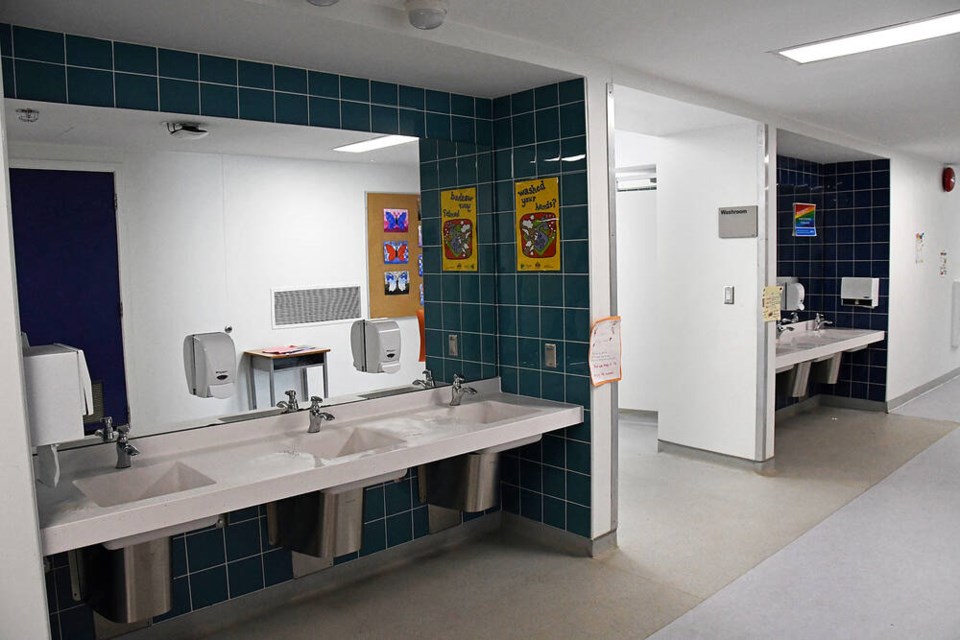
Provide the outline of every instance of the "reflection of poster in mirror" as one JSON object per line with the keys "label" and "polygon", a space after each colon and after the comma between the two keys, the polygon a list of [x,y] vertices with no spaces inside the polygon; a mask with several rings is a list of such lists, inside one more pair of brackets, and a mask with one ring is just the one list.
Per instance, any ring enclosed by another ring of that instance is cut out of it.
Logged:
{"label": "reflection of poster in mirror", "polygon": [[383,214],[383,229],[385,233],[406,233],[409,229],[409,213],[407,209],[384,209]]}
{"label": "reflection of poster in mirror", "polygon": [[447,190],[441,192],[441,213],[442,217],[441,238],[443,249],[443,271],[477,271],[478,267],[476,247],[477,243],[476,232],[476,187],[467,189]]}
{"label": "reflection of poster in mirror", "polygon": [[407,241],[389,241],[383,243],[384,264],[407,264],[409,261],[409,245]]}
{"label": "reflection of poster in mirror", "polygon": [[387,271],[384,277],[384,295],[408,295],[410,280],[408,271]]}
{"label": "reflection of poster in mirror", "polygon": [[517,245],[517,271],[559,271],[561,267],[560,246],[559,178],[546,178],[526,181],[515,182],[516,208],[516,218],[515,225]]}

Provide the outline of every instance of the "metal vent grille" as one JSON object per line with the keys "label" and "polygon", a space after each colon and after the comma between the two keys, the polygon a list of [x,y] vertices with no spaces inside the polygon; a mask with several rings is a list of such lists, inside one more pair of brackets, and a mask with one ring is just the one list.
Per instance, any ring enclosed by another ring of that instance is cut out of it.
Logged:
{"label": "metal vent grille", "polygon": [[94,413],[91,415],[85,415],[83,421],[85,425],[94,424],[98,424],[103,420],[104,414],[103,382],[99,380],[94,380],[91,384],[93,395]]}
{"label": "metal vent grille", "polygon": [[361,318],[361,293],[359,285],[346,287],[314,288],[280,290],[273,290],[273,309],[274,327],[283,327],[353,319]]}

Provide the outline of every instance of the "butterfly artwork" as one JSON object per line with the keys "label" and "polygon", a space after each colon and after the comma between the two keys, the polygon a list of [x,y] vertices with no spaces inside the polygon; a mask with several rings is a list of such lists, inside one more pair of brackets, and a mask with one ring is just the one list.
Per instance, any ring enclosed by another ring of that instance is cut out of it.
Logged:
{"label": "butterfly artwork", "polygon": [[383,231],[386,233],[406,233],[409,229],[409,213],[407,209],[383,209]]}
{"label": "butterfly artwork", "polygon": [[405,264],[409,263],[409,245],[408,241],[388,241],[383,243],[384,264]]}
{"label": "butterfly artwork", "polygon": [[421,283],[419,286],[420,302],[420,306],[424,306],[424,285]]}
{"label": "butterfly artwork", "polygon": [[421,253],[418,257],[418,275],[423,278],[423,256]]}
{"label": "butterfly artwork", "polygon": [[418,225],[418,245],[419,247],[423,247],[422,231],[422,223],[421,223],[419,224]]}
{"label": "butterfly artwork", "polygon": [[386,271],[384,277],[384,294],[388,296],[397,295],[409,295],[410,281],[409,271]]}

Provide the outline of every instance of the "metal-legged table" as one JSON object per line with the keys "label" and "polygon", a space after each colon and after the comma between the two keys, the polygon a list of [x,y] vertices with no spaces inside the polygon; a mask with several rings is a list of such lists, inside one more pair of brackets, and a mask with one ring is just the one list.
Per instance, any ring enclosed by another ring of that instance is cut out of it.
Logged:
{"label": "metal-legged table", "polygon": [[249,350],[245,352],[250,358],[251,365],[248,383],[249,409],[257,409],[256,378],[256,371],[262,371],[267,373],[269,382],[270,406],[276,406],[276,393],[274,377],[275,372],[284,370],[295,369],[300,370],[303,395],[303,399],[309,399],[307,368],[318,366],[323,366],[323,386],[322,397],[326,398],[328,394],[328,378],[327,355],[331,349],[321,348],[287,354],[273,354],[265,353],[261,350]]}

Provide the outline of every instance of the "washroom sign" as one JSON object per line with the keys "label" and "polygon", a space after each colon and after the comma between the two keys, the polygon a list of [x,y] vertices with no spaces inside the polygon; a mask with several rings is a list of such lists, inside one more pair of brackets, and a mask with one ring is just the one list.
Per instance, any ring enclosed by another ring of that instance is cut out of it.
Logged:
{"label": "washroom sign", "polygon": [[475,187],[441,191],[440,197],[441,211],[441,239],[443,248],[442,263],[442,271],[469,272],[478,270],[476,227],[477,227],[477,191]]}
{"label": "washroom sign", "polygon": [[542,271],[559,271],[561,267],[560,238],[559,178],[554,177],[515,182],[516,208],[515,226],[517,254],[517,270],[521,272]]}

